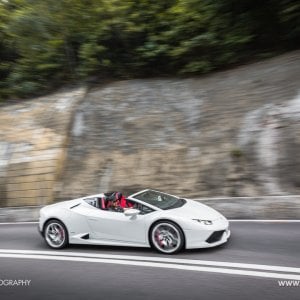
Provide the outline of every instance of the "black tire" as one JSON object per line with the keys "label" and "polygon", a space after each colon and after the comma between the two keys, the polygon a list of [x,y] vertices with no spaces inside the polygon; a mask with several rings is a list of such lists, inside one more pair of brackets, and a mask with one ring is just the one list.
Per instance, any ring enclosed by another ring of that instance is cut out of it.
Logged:
{"label": "black tire", "polygon": [[65,226],[61,221],[54,219],[47,222],[44,227],[44,233],[43,231],[45,241],[50,248],[56,249],[60,249],[65,248],[68,244],[68,232]]}
{"label": "black tire", "polygon": [[150,245],[156,250],[161,253],[168,254],[173,254],[177,253],[183,249],[185,242],[185,238],[181,228],[176,224],[170,221],[160,221],[154,224],[153,224],[149,233],[149,237]]}

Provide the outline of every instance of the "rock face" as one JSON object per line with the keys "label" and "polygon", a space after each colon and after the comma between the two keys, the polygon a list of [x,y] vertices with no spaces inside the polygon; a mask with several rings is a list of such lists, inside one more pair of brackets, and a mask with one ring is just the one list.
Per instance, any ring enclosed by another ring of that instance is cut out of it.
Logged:
{"label": "rock face", "polygon": [[1,107],[0,114],[0,206],[44,205],[53,201],[53,196],[57,183],[57,179],[61,172],[64,162],[68,137],[67,133],[70,122],[72,118],[72,110],[77,102],[83,97],[85,90],[81,88],[73,91],[62,92],[45,97],[29,101],[10,104]]}
{"label": "rock face", "polygon": [[188,197],[281,195],[300,193],[300,50],[276,58],[199,78],[185,79],[154,79],[121,81],[108,84],[85,93],[83,88],[42,98],[20,104],[2,107],[0,115],[0,188],[2,205],[41,204],[109,190],[121,190],[126,194],[145,188],[152,188]]}
{"label": "rock face", "polygon": [[190,197],[279,195],[299,193],[300,155],[300,98],[298,94],[300,87],[300,51],[288,55],[247,66],[201,78],[179,80],[175,79],[135,80],[116,82],[89,92],[85,99],[77,109],[69,144],[67,163],[65,167],[62,189],[59,195],[62,199],[107,190],[121,190],[128,193],[148,187]]}

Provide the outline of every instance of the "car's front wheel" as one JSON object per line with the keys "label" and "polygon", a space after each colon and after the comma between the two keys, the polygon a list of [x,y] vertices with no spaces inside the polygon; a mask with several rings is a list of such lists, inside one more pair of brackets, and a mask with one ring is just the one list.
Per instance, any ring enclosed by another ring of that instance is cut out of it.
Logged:
{"label": "car's front wheel", "polygon": [[68,243],[68,233],[64,224],[61,222],[57,220],[51,220],[46,223],[44,233],[44,237],[46,242],[51,248],[60,249],[66,247]]}
{"label": "car's front wheel", "polygon": [[155,248],[159,252],[167,254],[173,254],[179,252],[183,248],[184,244],[184,236],[182,231],[180,227],[172,222],[166,221],[162,221],[155,224],[152,228],[150,232],[150,240],[151,246]]}

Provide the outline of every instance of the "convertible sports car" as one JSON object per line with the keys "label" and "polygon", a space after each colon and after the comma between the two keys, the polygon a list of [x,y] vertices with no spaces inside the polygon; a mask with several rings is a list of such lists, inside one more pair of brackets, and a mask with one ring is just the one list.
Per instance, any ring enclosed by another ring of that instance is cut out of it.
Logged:
{"label": "convertible sports car", "polygon": [[229,224],[226,218],[213,209],[196,201],[181,198],[154,190],[147,189],[126,197],[127,208],[116,211],[107,209],[103,204],[103,200],[108,194],[99,194],[62,202],[43,207],[40,211],[39,230],[48,245],[52,248],[59,249],[71,244],[86,244],[143,247],[152,247],[160,252],[168,254],[176,253],[183,249],[203,248],[212,247],[225,243],[230,235]]}

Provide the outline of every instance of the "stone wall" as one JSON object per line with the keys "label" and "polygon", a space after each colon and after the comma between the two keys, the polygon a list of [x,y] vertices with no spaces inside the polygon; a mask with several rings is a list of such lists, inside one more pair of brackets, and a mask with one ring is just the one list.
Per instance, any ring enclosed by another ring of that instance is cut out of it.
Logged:
{"label": "stone wall", "polygon": [[29,101],[17,101],[12,104],[1,105],[0,114],[0,206],[44,205],[53,201],[53,194],[56,188],[58,176],[61,174],[64,162],[68,137],[68,133],[74,107],[85,94],[85,90],[81,88],[76,90],[62,92]]}
{"label": "stone wall", "polygon": [[119,190],[127,194],[146,188],[153,188],[191,198],[207,197],[279,195],[300,194],[300,85],[300,50],[279,57],[198,78],[180,79],[155,79],[118,81],[92,88],[88,91],[84,88],[74,88],[36,99],[3,104],[0,108],[0,206],[44,205],[52,202],[110,190]]}
{"label": "stone wall", "polygon": [[199,78],[183,79],[161,79],[131,80],[114,82],[100,88],[95,88],[88,93],[77,109],[70,137],[70,141],[61,189],[57,199],[67,199],[87,194],[110,190],[120,190],[127,194],[145,188],[152,188],[192,198],[207,196],[251,196],[300,194],[300,140],[300,94],[300,51],[272,59]]}

